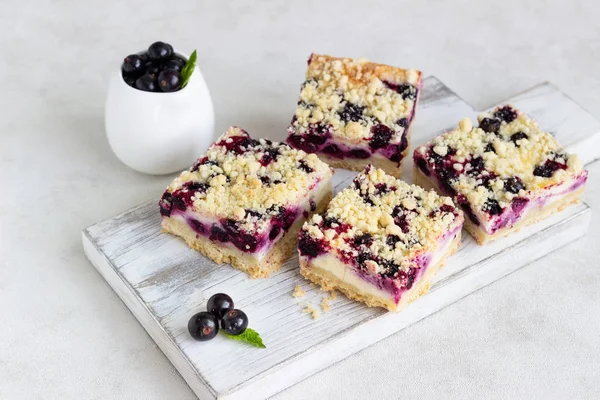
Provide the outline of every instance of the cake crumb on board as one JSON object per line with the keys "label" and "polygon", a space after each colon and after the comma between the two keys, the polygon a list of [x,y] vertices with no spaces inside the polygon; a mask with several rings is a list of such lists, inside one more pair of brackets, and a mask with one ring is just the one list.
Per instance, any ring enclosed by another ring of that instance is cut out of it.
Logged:
{"label": "cake crumb on board", "polygon": [[304,313],[310,314],[313,319],[315,320],[319,318],[320,316],[320,312],[312,306],[313,305],[309,303],[302,311]]}
{"label": "cake crumb on board", "polygon": [[321,302],[320,305],[321,309],[325,312],[328,312],[330,309],[330,298],[328,297],[323,297]]}
{"label": "cake crumb on board", "polygon": [[292,297],[299,298],[304,297],[306,293],[305,292],[301,287],[300,285],[296,285],[292,294],[294,296]]}

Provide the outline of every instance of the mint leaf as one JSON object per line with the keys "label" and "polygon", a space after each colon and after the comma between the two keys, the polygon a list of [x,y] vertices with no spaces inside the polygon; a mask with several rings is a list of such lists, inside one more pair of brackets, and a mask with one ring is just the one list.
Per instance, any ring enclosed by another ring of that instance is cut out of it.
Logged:
{"label": "mint leaf", "polygon": [[185,87],[187,84],[196,66],[197,54],[196,50],[194,50],[192,54],[190,56],[183,68],[180,75],[182,80],[182,83],[181,88]]}
{"label": "mint leaf", "polygon": [[252,345],[256,347],[262,348],[266,348],[259,334],[255,331],[253,329],[247,328],[242,334],[238,335],[232,335],[222,332],[228,338],[236,340],[243,341]]}

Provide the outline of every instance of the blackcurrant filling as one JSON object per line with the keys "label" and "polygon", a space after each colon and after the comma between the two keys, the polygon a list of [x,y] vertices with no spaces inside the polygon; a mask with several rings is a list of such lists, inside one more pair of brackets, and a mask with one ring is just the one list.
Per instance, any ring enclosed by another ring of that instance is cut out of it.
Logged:
{"label": "blackcurrant filling", "polygon": [[509,106],[504,106],[496,111],[493,116],[507,123],[509,123],[516,119],[518,115],[516,111]]}
{"label": "blackcurrant filling", "polygon": [[539,165],[534,168],[533,174],[540,177],[549,178],[554,174],[554,172],[560,169],[567,169],[567,165],[558,162],[553,160],[547,160],[543,165]]}
{"label": "blackcurrant filling", "polygon": [[321,254],[325,252],[326,246],[324,240],[316,240],[305,231],[301,229],[299,237],[298,247],[300,255],[305,257],[314,258]]}
{"label": "blackcurrant filling", "polygon": [[197,193],[203,193],[208,189],[208,185],[203,183],[195,182],[186,182],[181,188],[171,193],[165,192],[159,204],[161,210],[161,214],[164,215],[169,216],[173,208],[184,212],[187,207],[191,207],[193,203],[192,197]]}
{"label": "blackcurrant filling", "polygon": [[[368,142],[368,147],[364,148],[351,147],[343,144],[339,144],[331,143],[332,127],[319,124],[314,124],[309,127],[306,133],[301,134],[293,133],[293,128],[290,128],[290,134],[287,139],[287,143],[293,147],[304,151],[308,153],[323,153],[333,158],[344,159],[342,158],[362,159],[366,159],[376,152],[381,154],[392,162],[400,163],[403,158],[403,153],[408,147],[408,138],[406,132],[403,133],[399,144],[389,144],[395,132],[387,126],[382,124],[377,124],[371,128],[371,136]],[[344,109],[340,112],[341,120],[358,122],[364,120],[364,107],[347,102]],[[411,119],[403,118],[396,122],[405,129],[408,125]],[[292,126],[295,120],[296,119],[292,119]]]}
{"label": "blackcurrant filling", "polygon": [[518,132],[510,136],[511,141],[518,147],[519,147],[518,141],[524,139],[528,139],[528,135],[527,135],[523,132]]}
{"label": "blackcurrant filling", "polygon": [[498,133],[501,125],[501,121],[499,119],[493,118],[484,118],[479,124],[479,128],[486,132],[494,133]]}
{"label": "blackcurrant filling", "polygon": [[340,113],[340,119],[345,122],[357,122],[362,120],[365,107],[361,106],[348,102],[345,103],[344,109]]}
{"label": "blackcurrant filling", "polygon": [[418,94],[418,90],[416,87],[409,84],[398,84],[383,80],[383,82],[386,87],[393,90],[401,95],[403,99],[407,99],[414,100],[416,99]]}
{"label": "blackcurrant filling", "polygon": [[380,149],[386,147],[389,143],[394,133],[390,128],[382,124],[378,124],[371,128],[372,137],[369,143],[369,146],[374,149]]}
{"label": "blackcurrant filling", "polygon": [[228,152],[232,152],[235,154],[243,154],[248,151],[256,147],[261,146],[259,141],[246,136],[240,136],[235,136],[224,139],[215,144],[218,146],[222,146],[226,148]]}
{"label": "blackcurrant filling", "polygon": [[163,195],[159,202],[160,214],[163,216],[170,216],[172,207],[172,195],[167,190]]}
{"label": "blackcurrant filling", "polygon": [[275,162],[280,154],[279,150],[275,148],[269,148],[264,151],[264,154],[261,159],[260,162],[261,165],[267,167],[271,162]]}
{"label": "blackcurrant filling", "polygon": [[465,196],[461,194],[457,197],[457,201],[459,205],[467,216],[471,221],[471,222],[477,226],[481,225],[477,217],[474,213],[470,205]]}

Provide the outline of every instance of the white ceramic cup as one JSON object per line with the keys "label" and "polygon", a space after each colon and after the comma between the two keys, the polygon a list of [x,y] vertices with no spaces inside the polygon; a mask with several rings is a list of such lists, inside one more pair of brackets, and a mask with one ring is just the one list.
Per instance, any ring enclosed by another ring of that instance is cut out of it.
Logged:
{"label": "white ceramic cup", "polygon": [[158,175],[171,173],[188,168],[208,147],[212,143],[214,134],[214,110],[209,90],[197,65],[186,86],[178,91],[167,93],[142,91],[127,85],[123,79],[120,66],[111,76],[105,108],[105,129],[110,146],[117,157],[129,167],[143,173]]}

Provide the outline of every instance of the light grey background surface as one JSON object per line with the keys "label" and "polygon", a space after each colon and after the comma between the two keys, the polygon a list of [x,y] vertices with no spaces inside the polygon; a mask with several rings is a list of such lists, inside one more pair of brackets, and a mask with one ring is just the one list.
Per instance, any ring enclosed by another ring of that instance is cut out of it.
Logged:
{"label": "light grey background surface", "polygon": [[[194,395],[135,319],[82,254],[79,230],[157,195],[172,177],[149,177],[129,170],[112,155],[103,133],[103,105],[109,71],[124,56],[160,39],[186,50],[198,49],[200,66],[211,89],[217,115],[217,132],[232,124],[243,126],[255,135],[281,138],[292,114],[310,51],[357,57],[362,56],[385,63],[422,69],[427,74],[436,75],[474,106],[484,108],[544,80],[550,80],[600,119],[600,6],[594,1],[503,1],[322,2],[178,1],[3,1],[0,16],[0,302],[0,399],[194,399]],[[527,267],[276,396],[280,399],[519,398],[600,398],[600,211],[595,212],[589,236]],[[600,210],[600,162],[591,166],[586,199],[594,210]]]}

